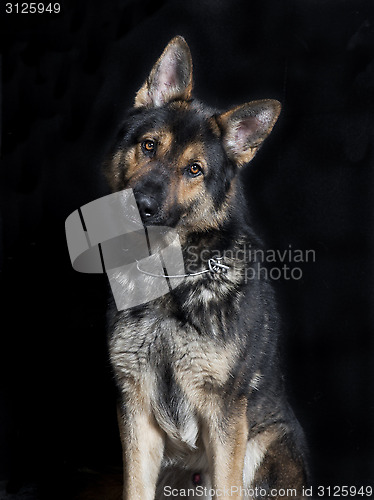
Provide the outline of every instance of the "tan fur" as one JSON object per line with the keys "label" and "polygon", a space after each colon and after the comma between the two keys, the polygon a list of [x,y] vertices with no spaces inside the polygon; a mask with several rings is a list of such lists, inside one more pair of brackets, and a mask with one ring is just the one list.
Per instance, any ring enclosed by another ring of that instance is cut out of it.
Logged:
{"label": "tan fur", "polygon": [[[220,415],[222,411],[222,401],[218,401],[216,405],[210,405],[210,406],[203,424],[204,428],[203,437],[207,451],[210,468],[212,472],[212,481],[221,498],[242,499],[244,457],[245,456],[248,433],[248,426],[246,414],[246,402],[243,398],[242,406],[236,408],[237,414],[236,418],[230,420],[229,425],[224,429],[219,425],[215,415]],[[223,494],[227,490],[229,494]]]}
{"label": "tan fur", "polygon": [[166,128],[162,128],[164,129],[159,129],[151,130],[143,135],[140,139],[137,146],[138,158],[140,160],[142,156],[141,151],[141,143],[145,140],[149,139],[157,142],[157,156],[165,156],[170,150],[173,144],[174,140],[173,134]]}
{"label": "tan fur", "polygon": [[244,487],[249,488],[253,485],[253,481],[261,466],[268,449],[272,442],[279,437],[279,430],[270,428],[262,432],[250,437],[246,445],[245,463],[244,468],[243,479]]}
{"label": "tan fur", "polygon": [[181,152],[179,162],[179,167],[182,168],[195,162],[200,162],[206,174],[208,166],[205,157],[206,152],[203,143],[200,141],[195,141],[190,144]]}
{"label": "tan fur", "polygon": [[190,101],[188,100],[176,100],[178,101],[171,102],[169,106],[170,106],[171,109],[173,109],[181,111],[185,111],[191,108]]}
{"label": "tan fur", "polygon": [[108,162],[105,169],[105,174],[109,185],[112,191],[117,191],[119,188],[120,179],[121,165],[123,161],[123,151],[119,150],[113,156]]}
{"label": "tan fur", "polygon": [[123,449],[124,481],[126,493],[124,500],[140,499],[145,500],[154,500],[156,484],[162,460],[165,440],[164,433],[156,423],[149,404],[145,405],[146,393],[141,393],[137,405],[132,404],[132,410],[130,414],[123,415],[119,410],[119,425]]}
{"label": "tan fur", "polygon": [[[277,466],[278,472],[278,477],[277,486],[271,498],[277,500],[291,497],[297,499],[304,499],[303,493],[306,480],[300,472],[301,466],[290,453],[288,446],[283,441],[282,431],[278,429],[278,432],[273,434],[274,439],[268,444],[265,455],[260,467],[257,470],[254,480],[257,484],[261,484],[262,480],[268,476],[274,466]],[[288,488],[290,490],[287,496],[283,492],[287,492]]]}
{"label": "tan fur", "polygon": [[220,128],[215,117],[211,117],[208,121],[212,131],[217,137],[221,137],[222,133]]}

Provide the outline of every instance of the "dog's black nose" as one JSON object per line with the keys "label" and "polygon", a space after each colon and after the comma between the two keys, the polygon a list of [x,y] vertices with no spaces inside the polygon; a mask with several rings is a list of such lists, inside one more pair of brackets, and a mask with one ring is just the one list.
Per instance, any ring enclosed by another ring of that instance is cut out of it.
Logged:
{"label": "dog's black nose", "polygon": [[142,193],[138,193],[135,197],[142,220],[145,222],[149,221],[157,212],[158,208],[157,200],[153,197]]}

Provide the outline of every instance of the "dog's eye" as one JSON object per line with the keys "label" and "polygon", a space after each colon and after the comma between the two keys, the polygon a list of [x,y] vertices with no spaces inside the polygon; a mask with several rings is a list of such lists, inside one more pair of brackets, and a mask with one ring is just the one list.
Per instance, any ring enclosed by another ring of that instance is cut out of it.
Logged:
{"label": "dog's eye", "polygon": [[188,174],[193,177],[196,177],[202,174],[202,170],[201,166],[197,163],[192,163],[187,169]]}
{"label": "dog's eye", "polygon": [[155,153],[156,149],[156,142],[152,140],[148,139],[146,140],[144,140],[141,144],[142,150],[145,154],[153,156],[152,155]]}

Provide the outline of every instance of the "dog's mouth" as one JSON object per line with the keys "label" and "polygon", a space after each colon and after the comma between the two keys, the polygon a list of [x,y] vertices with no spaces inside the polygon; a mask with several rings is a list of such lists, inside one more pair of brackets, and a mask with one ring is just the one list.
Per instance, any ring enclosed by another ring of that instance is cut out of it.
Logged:
{"label": "dog's mouth", "polygon": [[164,226],[169,227],[175,229],[179,227],[183,222],[183,216],[181,213],[181,211],[176,208],[173,212],[166,212],[161,208],[155,212],[147,211],[148,210],[142,211],[139,210],[140,216],[142,222],[145,227],[154,226]]}
{"label": "dog's mouth", "polygon": [[171,228],[175,228],[177,224],[177,221],[172,220],[172,218],[166,215],[161,212],[160,212],[156,214],[147,214],[141,215],[141,219],[143,224],[145,227],[158,226],[166,226]]}

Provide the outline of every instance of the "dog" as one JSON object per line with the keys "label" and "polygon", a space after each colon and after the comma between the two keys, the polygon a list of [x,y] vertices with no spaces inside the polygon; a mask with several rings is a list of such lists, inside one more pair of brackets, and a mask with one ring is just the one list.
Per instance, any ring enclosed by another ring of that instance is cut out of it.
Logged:
{"label": "dog", "polygon": [[118,417],[123,453],[123,500],[147,500],[193,496],[204,498],[304,498],[309,475],[303,433],[288,403],[278,360],[279,319],[272,284],[262,276],[253,277],[256,264],[255,250],[263,248],[250,223],[240,173],[253,158],[276,123],[281,107],[279,101],[268,99],[245,103],[224,112],[217,111],[192,98],[192,61],[188,44],[178,35],[167,46],[136,95],[134,105],[127,113],[105,169],[107,179],[113,192],[132,188],[144,227],[159,226],[171,228],[178,233],[186,270],[180,283],[153,301],[122,311],[112,307],[109,312],[109,352],[119,396]]}

